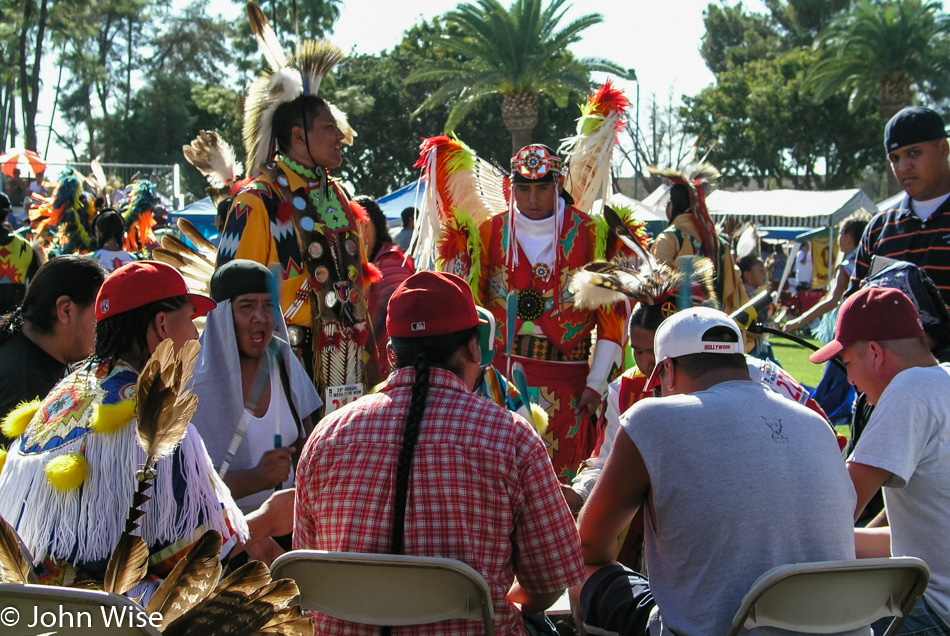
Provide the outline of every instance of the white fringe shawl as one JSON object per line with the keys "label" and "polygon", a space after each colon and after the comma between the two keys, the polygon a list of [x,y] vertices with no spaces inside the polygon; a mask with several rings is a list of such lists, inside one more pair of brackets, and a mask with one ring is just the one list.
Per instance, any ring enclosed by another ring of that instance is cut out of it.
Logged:
{"label": "white fringe shawl", "polygon": [[[105,559],[112,553],[124,528],[137,482],[134,473],[144,464],[145,454],[135,440],[135,419],[114,433],[107,434],[91,432],[51,452],[34,454],[21,454],[22,436],[14,443],[0,477],[0,515],[16,529],[33,556],[34,565],[41,563],[48,555],[75,563],[87,563]],[[145,513],[139,520],[140,527],[132,533],[141,536],[150,547],[192,537],[202,518],[207,528],[217,530],[227,538],[232,529],[242,541],[248,537],[247,525],[225,486],[217,476],[199,433],[190,425],[176,453],[157,462],[157,476],[146,494],[152,498],[143,505]],[[51,487],[44,473],[45,466],[52,458],[69,453],[79,453],[84,442],[88,471],[81,488],[63,492]],[[180,511],[174,496],[173,464],[177,454],[187,489]]]}

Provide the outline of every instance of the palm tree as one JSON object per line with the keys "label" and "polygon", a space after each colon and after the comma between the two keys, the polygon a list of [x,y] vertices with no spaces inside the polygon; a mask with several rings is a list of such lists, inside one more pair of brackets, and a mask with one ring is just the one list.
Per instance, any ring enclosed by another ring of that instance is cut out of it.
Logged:
{"label": "palm tree", "polygon": [[[816,43],[821,53],[820,60],[812,70],[810,80],[816,100],[821,101],[841,91],[849,95],[849,106],[854,109],[861,104],[873,100],[883,121],[887,121],[902,108],[911,104],[916,94],[923,94],[935,102],[950,97],[950,18],[940,13],[940,3],[920,0],[890,0],[884,1],[860,0],[851,11],[837,16],[820,35]],[[893,194],[900,190],[895,178],[889,172],[888,191]]]}
{"label": "palm tree", "polygon": [[546,8],[542,8],[542,0],[516,0],[508,11],[496,0],[476,0],[476,4],[462,4],[445,16],[450,26],[457,28],[457,35],[444,35],[433,40],[449,56],[424,62],[407,78],[407,82],[435,81],[444,83],[417,108],[417,112],[453,101],[444,130],[450,134],[479,101],[495,95],[502,95],[502,118],[512,137],[512,154],[531,141],[531,135],[538,119],[538,96],[545,93],[560,107],[566,107],[569,91],[574,90],[585,94],[590,88],[589,73],[595,70],[626,76],[626,71],[614,63],[598,58],[575,59],[567,50],[568,45],[579,41],[581,32],[603,20],[600,14],[588,14],[559,29],[560,22],[570,5],[565,6],[566,0],[553,0]]}

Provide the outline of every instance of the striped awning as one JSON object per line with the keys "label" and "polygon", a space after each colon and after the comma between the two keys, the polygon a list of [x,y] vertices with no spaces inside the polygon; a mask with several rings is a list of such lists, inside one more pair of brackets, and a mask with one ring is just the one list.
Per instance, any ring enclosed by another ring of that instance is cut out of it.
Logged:
{"label": "striped awning", "polygon": [[707,198],[707,207],[714,221],[718,222],[727,216],[736,216],[745,220],[749,216],[756,225],[779,227],[808,227],[815,228],[836,225],[854,212],[862,209],[871,214],[877,213],[877,207],[868,195],[861,188],[835,191],[810,191],[786,190],[734,192],[717,190]]}

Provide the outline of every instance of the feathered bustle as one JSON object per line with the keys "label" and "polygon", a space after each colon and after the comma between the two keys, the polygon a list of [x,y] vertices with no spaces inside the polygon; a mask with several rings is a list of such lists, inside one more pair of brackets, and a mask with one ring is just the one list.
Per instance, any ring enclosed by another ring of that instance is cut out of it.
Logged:
{"label": "feathered bustle", "polygon": [[232,148],[219,134],[213,131],[200,130],[198,136],[190,144],[183,146],[183,153],[186,159],[190,163],[205,176],[210,186],[214,188],[223,188],[234,182],[242,170],[241,164],[237,162]]}
{"label": "feathered bustle", "polygon": [[[651,268],[642,266],[638,271],[610,262],[594,262],[585,266],[573,276],[569,287],[574,295],[574,304],[584,309],[593,309],[627,299],[650,305],[662,304],[680,292],[686,278],[682,272],[664,264],[656,264]],[[712,262],[705,258],[694,258],[689,282],[691,295],[695,297],[693,305],[709,299],[715,300]]]}
{"label": "feathered bustle", "polygon": [[119,542],[108,561],[103,583],[103,590],[108,593],[123,594],[135,587],[146,575],[149,558],[149,552],[148,547],[142,538],[124,532],[120,537]]}
{"label": "feathered bustle", "polygon": [[155,592],[146,606],[146,613],[159,612],[162,616],[162,631],[180,616],[203,600],[216,587],[221,572],[220,553],[223,543],[222,535],[215,531],[206,531],[175,566]]}

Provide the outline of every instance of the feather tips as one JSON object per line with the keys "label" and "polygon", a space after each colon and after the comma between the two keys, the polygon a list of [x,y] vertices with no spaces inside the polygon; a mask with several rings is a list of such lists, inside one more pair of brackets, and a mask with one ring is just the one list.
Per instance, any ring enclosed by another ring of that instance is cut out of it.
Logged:
{"label": "feather tips", "polygon": [[286,66],[288,62],[286,54],[264,13],[255,2],[249,1],[246,6],[246,10],[251,29],[257,40],[262,54],[272,70],[276,71]]}
{"label": "feather tips", "polygon": [[147,462],[154,461],[171,453],[184,435],[197,405],[197,399],[188,388],[200,346],[196,340],[186,342],[176,357],[174,353],[174,344],[171,339],[166,339],[159,344],[140,375],[138,380],[136,413],[138,418],[137,435],[139,443],[148,456]]}
{"label": "feather tips", "polygon": [[342,50],[329,40],[304,40],[298,45],[296,55],[296,63],[302,78],[304,95],[317,95],[324,76],[329,71],[344,58]]}
{"label": "feather tips", "polygon": [[123,594],[137,585],[144,577],[147,571],[149,555],[148,547],[142,538],[127,533],[123,533],[107,564],[103,585],[103,591],[116,594]]}
{"label": "feather tips", "polygon": [[618,144],[620,131],[624,124],[624,118],[629,102],[621,90],[617,89],[608,81],[597,92],[590,96],[587,103],[581,109],[581,115],[577,122],[576,135],[563,140],[558,151],[565,156],[573,186],[571,193],[577,207],[583,210],[590,210],[597,199],[608,200],[611,188],[611,163],[614,147]]}
{"label": "feather tips", "polygon": [[183,146],[183,153],[186,159],[206,177],[210,186],[214,188],[222,188],[233,182],[242,169],[240,163],[236,161],[233,149],[217,132],[200,130],[198,136],[190,144]]}
{"label": "feather tips", "polygon": [[213,591],[166,627],[163,633],[167,636],[210,633],[221,634],[255,634],[262,630],[275,634],[312,634],[312,628],[308,620],[303,623],[299,606],[287,607],[300,593],[295,583],[288,579],[272,581],[267,566],[259,561],[252,561],[242,566],[220,582]]}
{"label": "feather tips", "polygon": [[16,532],[4,519],[0,517],[0,582],[23,584],[38,582],[30,564],[32,559]]}
{"label": "feather tips", "polygon": [[[626,298],[649,305],[661,304],[680,291],[686,281],[683,273],[664,264],[655,264],[652,269],[641,266],[639,271],[609,262],[595,262],[587,265],[573,275],[569,287],[574,296],[575,305],[583,309],[591,309],[612,304]],[[707,258],[694,258],[690,283],[695,305],[707,300],[715,300],[713,281],[713,263]]]}
{"label": "feather tips", "polygon": [[182,234],[192,242],[204,256],[206,260],[213,263],[216,261],[217,251],[217,247],[210,241],[187,219],[183,218],[179,218],[177,222],[178,229],[182,232]]}
{"label": "feather tips", "polygon": [[219,557],[223,542],[221,534],[215,531],[209,530],[204,533],[181,560],[175,566],[151,598],[146,607],[146,613],[160,612],[162,616],[162,631],[176,619],[205,599],[215,586],[221,573],[221,566]]}

